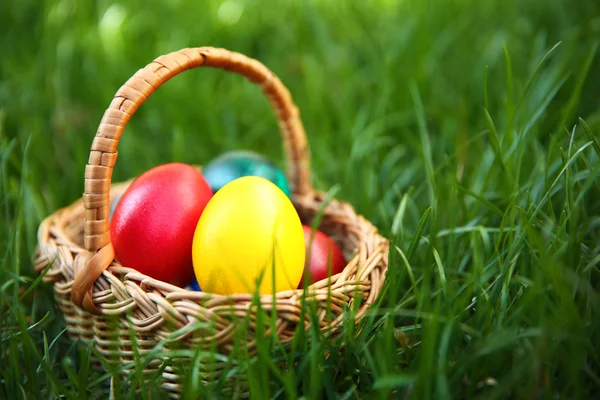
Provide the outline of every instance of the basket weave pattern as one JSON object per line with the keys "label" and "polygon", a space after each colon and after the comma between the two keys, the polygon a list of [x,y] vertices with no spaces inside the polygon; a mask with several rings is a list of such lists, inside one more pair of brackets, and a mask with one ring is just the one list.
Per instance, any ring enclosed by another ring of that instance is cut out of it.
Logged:
{"label": "basket weave pattern", "polygon": [[[140,105],[166,81],[185,70],[202,66],[222,69],[240,74],[260,86],[273,108],[278,119],[288,163],[288,177],[292,191],[292,201],[302,221],[309,224],[324,205],[325,194],[314,190],[310,180],[309,153],[304,129],[289,92],[277,77],[261,63],[246,56],[223,49],[205,47],[181,50],[158,58],[139,71],[119,89],[101,121],[91,147],[90,157],[86,167],[83,198],[45,218],[39,228],[35,267],[38,274],[49,267],[43,281],[52,283],[57,302],[65,318],[70,337],[88,342],[94,340],[96,349],[108,360],[122,364],[133,361],[135,352],[143,356],[160,342],[190,348],[217,345],[219,351],[226,355],[231,351],[239,319],[250,317],[250,335],[246,337],[249,353],[255,350],[252,294],[224,296],[188,290],[162,282],[120,265],[115,259],[109,232],[110,200],[124,191],[131,181],[111,185],[112,172],[117,158],[117,145],[127,123]],[[337,242],[350,261],[343,271],[331,278],[311,285],[305,294],[302,288],[259,297],[264,311],[276,313],[276,332],[282,343],[291,341],[299,323],[309,326],[308,320],[302,316],[301,298],[317,302],[319,327],[332,335],[336,334],[344,316],[343,310],[360,300],[355,316],[357,322],[363,317],[380,292],[387,268],[388,242],[369,221],[356,213],[351,205],[334,199],[325,206],[320,228]],[[162,387],[175,396],[180,391],[178,372],[167,366],[162,372]],[[182,329],[198,322],[210,322],[214,328],[197,331]],[[146,367],[148,373],[160,367],[160,359]],[[118,327],[109,325],[116,320]],[[130,333],[135,333],[135,344]],[[181,330],[181,335],[172,335]]]}

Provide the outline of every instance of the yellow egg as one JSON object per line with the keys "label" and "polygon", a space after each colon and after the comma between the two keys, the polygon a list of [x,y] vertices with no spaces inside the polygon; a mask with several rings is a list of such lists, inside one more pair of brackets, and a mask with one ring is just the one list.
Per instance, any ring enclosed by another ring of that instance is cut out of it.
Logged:
{"label": "yellow egg", "polygon": [[254,176],[246,176],[234,180],[221,188],[211,199],[206,206],[198,222],[193,240],[192,251],[193,264],[198,283],[204,292],[222,294],[255,293],[260,278],[259,294],[267,294],[297,288],[303,273],[305,258],[305,247],[303,229],[298,215],[291,202],[281,189],[267,179]]}

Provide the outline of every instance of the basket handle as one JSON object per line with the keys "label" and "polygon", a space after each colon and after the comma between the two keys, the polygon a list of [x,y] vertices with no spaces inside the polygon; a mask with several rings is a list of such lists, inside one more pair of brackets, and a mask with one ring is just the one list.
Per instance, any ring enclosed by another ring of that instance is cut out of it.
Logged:
{"label": "basket handle", "polygon": [[122,133],[130,118],[144,101],[165,82],[187,69],[199,67],[208,67],[219,68],[240,74],[260,86],[274,110],[278,120],[288,162],[288,175],[292,192],[296,196],[310,195],[314,191],[310,180],[309,153],[305,133],[298,111],[288,90],[274,73],[261,63],[242,54],[218,48],[203,47],[183,49],[157,58],[145,67],[139,70],[117,91],[113,100],[101,119],[96,135],[92,143],[89,160],[85,170],[85,182],[83,200],[85,211],[84,234],[84,245],[87,251],[84,259],[76,260],[74,269],[75,275],[71,293],[72,302],[93,313],[99,313],[92,301],[91,290],[95,281],[110,264],[114,258],[109,229],[110,190],[112,174],[117,157],[117,147]]}

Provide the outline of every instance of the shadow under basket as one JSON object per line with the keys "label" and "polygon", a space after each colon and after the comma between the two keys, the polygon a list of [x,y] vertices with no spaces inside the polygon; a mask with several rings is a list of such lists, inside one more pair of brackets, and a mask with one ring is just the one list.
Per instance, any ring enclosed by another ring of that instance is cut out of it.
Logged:
{"label": "shadow under basket", "polygon": [[[220,355],[201,362],[201,380],[209,382],[219,379],[226,360],[240,340],[240,330],[244,329],[243,346],[250,356],[256,352],[257,334],[271,336],[270,326],[274,320],[276,335],[282,345],[290,343],[299,330],[308,330],[314,322],[326,337],[334,339],[350,315],[356,324],[362,319],[381,291],[388,265],[388,242],[368,220],[357,214],[350,204],[334,199],[326,202],[325,194],[314,189],[310,179],[309,152],[303,126],[288,90],[272,72],[258,61],[224,49],[203,47],[185,49],[159,57],[135,74],[117,92],[99,125],[85,170],[84,193],[82,198],[46,218],[39,227],[35,268],[38,273],[45,271],[44,281],[52,284],[57,302],[64,316],[69,336],[94,345],[97,365],[119,364],[125,374],[138,373],[135,360],[146,357],[142,374],[162,387],[173,397],[179,396],[185,376],[178,368],[165,362],[170,350],[189,350],[206,349]],[[278,120],[288,163],[287,175],[292,189],[292,201],[303,223],[311,224],[317,214],[322,212],[319,228],[339,244],[349,262],[341,273],[302,289],[290,290],[256,298],[250,294],[226,296],[188,290],[162,282],[120,265],[115,259],[109,232],[109,215],[110,201],[124,191],[131,181],[111,184],[112,173],[117,157],[118,142],[128,121],[142,103],[164,83],[181,72],[196,67],[219,68],[242,75],[260,87],[272,106]],[[269,326],[257,327],[259,307],[268,315]],[[234,394],[245,391],[242,378],[230,380]],[[178,363],[192,362],[192,351],[177,353]],[[309,319],[306,306],[309,302],[314,316]]]}

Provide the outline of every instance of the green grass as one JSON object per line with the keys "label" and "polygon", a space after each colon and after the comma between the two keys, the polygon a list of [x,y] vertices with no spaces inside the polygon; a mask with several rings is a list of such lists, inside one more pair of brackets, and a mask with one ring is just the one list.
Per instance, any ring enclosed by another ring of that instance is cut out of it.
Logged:
{"label": "green grass", "polygon": [[[425,1],[421,0],[321,1],[221,1],[108,2],[8,0],[0,5],[0,399],[106,396],[105,375],[89,370],[93,349],[68,340],[50,288],[38,280],[31,263],[41,219],[82,195],[84,167],[95,130],[114,93],[134,72],[158,55],[189,46],[222,46],[256,57],[278,74],[290,90],[302,114],[310,144],[314,186],[351,203],[392,241],[389,272],[384,293],[357,336],[348,323],[339,341],[327,341],[314,329],[298,335],[291,349],[273,354],[274,340],[261,340],[256,358],[240,356],[229,365],[230,373],[249,378],[252,398],[403,398],[426,399],[475,398],[595,398],[600,396],[600,86],[598,42],[600,35],[600,8],[595,0]],[[173,161],[202,164],[225,150],[243,148],[261,151],[284,166],[276,122],[259,90],[240,78],[212,70],[194,70],[175,78],[149,99],[130,122],[121,143],[114,179],[122,181],[158,164]],[[196,364],[187,365],[184,395],[209,397],[212,389],[199,385]],[[137,375],[118,392],[133,398],[137,387],[154,399],[165,395]],[[294,367],[278,368],[277,357],[298,362]],[[218,357],[198,352],[193,357]]]}

